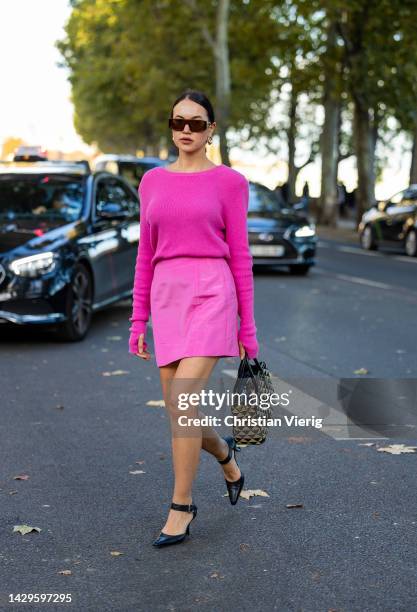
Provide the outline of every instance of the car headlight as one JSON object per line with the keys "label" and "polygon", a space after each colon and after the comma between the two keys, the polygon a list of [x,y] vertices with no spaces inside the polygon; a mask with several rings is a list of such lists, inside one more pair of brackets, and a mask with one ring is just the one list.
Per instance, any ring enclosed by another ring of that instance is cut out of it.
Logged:
{"label": "car headlight", "polygon": [[315,226],[316,225],[313,224],[309,225],[305,225],[299,228],[294,232],[294,236],[298,238],[313,237],[316,233]]}
{"label": "car headlight", "polygon": [[58,255],[53,252],[46,252],[13,260],[9,265],[11,271],[18,276],[28,277],[32,278],[50,272],[55,268]]}

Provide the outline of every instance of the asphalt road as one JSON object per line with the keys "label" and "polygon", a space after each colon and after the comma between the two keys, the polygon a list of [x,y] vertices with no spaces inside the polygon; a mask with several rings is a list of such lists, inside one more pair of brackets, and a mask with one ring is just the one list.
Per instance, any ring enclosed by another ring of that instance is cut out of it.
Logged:
{"label": "asphalt road", "polygon": [[[238,460],[246,475],[245,489],[261,489],[269,495],[242,499],[232,508],[227,498],[221,468],[212,457],[203,452],[193,493],[198,509],[188,542],[161,550],[150,546],[166,519],[172,490],[169,426],[163,409],[145,404],[162,398],[156,361],[143,362],[127,353],[129,300],[96,315],[90,334],[83,343],[61,344],[43,331],[2,327],[1,352],[2,388],[0,430],[0,609],[103,611],[185,612],[196,608],[216,612],[227,610],[298,612],[413,612],[416,608],[416,453],[391,454],[377,450],[391,443],[417,445],[414,428],[406,438],[392,438],[343,422],[342,414],[329,407],[337,421],[323,431],[309,427],[274,431],[263,446],[242,449]],[[367,255],[352,244],[321,240],[317,264],[306,278],[291,277],[285,270],[255,271],[257,323],[262,357],[281,385],[289,379],[306,404],[314,398],[323,404],[341,379],[417,379],[416,334],[417,262],[393,253]],[[71,594],[71,603],[9,604],[9,594],[50,593]],[[232,381],[239,359],[222,359],[214,373]],[[24,524],[40,528],[41,532],[13,533],[14,526]],[[368,369],[368,375],[353,374],[359,368]],[[287,504],[303,504],[298,508],[287,508]],[[13,479],[24,473],[28,480]]]}

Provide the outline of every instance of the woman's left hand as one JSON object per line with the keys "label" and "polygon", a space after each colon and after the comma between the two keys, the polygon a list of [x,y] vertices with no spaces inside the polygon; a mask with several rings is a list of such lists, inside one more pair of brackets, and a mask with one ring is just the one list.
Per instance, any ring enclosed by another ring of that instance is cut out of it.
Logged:
{"label": "woman's left hand", "polygon": [[245,349],[241,341],[237,342],[239,343],[240,359],[243,360],[245,356]]}

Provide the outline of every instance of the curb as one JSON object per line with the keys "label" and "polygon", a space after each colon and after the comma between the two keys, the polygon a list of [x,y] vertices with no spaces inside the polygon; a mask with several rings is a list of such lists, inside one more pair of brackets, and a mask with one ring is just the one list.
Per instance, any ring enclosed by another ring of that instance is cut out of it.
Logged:
{"label": "curb", "polygon": [[323,225],[316,225],[316,230],[318,238],[323,238],[325,239],[339,241],[337,240],[347,241],[355,244],[359,244],[359,237],[357,232],[353,229],[349,228],[336,227],[331,227]]}

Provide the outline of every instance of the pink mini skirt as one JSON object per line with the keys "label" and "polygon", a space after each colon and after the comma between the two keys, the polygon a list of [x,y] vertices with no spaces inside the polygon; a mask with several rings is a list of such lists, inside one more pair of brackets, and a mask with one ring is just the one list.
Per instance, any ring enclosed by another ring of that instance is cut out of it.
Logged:
{"label": "pink mini skirt", "polygon": [[239,357],[238,332],[238,303],[234,279],[228,263],[225,258],[181,256],[156,262],[150,294],[152,326],[157,367],[163,366],[184,357],[203,356]]}

